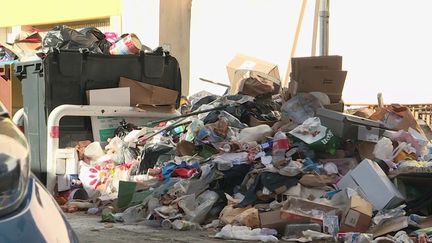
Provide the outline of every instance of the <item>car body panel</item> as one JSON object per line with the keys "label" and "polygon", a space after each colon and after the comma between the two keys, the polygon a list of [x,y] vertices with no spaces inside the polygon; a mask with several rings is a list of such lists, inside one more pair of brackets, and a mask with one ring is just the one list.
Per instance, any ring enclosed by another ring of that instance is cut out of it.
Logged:
{"label": "car body panel", "polygon": [[59,207],[52,197],[39,181],[31,174],[28,184],[27,194],[22,206],[13,213],[0,218],[0,242],[5,243],[28,242],[32,242],[36,243],[41,242],[79,242],[77,237],[72,228],[61,211]]}

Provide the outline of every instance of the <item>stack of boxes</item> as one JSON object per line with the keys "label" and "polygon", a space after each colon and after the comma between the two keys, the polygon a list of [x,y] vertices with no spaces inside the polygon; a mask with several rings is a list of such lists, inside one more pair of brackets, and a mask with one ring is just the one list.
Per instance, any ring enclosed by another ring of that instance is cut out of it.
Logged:
{"label": "stack of boxes", "polygon": [[320,92],[324,93],[328,95],[331,103],[325,106],[325,108],[342,112],[344,108],[344,104],[342,100],[342,93],[347,73],[347,71],[342,71],[342,56],[318,56],[314,57],[300,57],[292,58],[291,64],[292,66],[292,71],[290,75],[289,91],[292,96],[296,95],[297,93]]}

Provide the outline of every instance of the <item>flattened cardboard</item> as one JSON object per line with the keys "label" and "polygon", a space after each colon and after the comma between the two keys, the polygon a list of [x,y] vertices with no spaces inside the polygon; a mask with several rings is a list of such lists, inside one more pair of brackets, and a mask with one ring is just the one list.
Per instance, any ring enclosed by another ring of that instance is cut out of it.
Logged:
{"label": "flattened cardboard", "polygon": [[402,217],[392,218],[385,220],[378,225],[371,229],[369,233],[372,233],[374,238],[380,236],[387,234],[387,233],[396,232],[405,228],[408,227],[408,217],[406,216],[400,216]]}
{"label": "flattened cardboard", "polygon": [[128,78],[120,77],[119,87],[130,87],[130,105],[134,106],[139,105],[161,106],[168,105],[175,105],[177,100],[178,95],[177,91],[140,82]]}
{"label": "flattened cardboard", "polygon": [[372,215],[373,207],[369,202],[357,195],[353,195],[350,199],[347,208],[344,213],[342,217],[341,224],[340,228],[341,232],[365,232],[368,230],[371,223],[371,219]]}
{"label": "flattened cardboard", "polygon": [[241,54],[237,54],[227,65],[227,71],[230,82],[233,82],[235,78],[235,71],[239,69],[245,69],[252,70],[265,73],[279,80],[280,80],[279,70],[277,65],[260,59],[245,55]]}

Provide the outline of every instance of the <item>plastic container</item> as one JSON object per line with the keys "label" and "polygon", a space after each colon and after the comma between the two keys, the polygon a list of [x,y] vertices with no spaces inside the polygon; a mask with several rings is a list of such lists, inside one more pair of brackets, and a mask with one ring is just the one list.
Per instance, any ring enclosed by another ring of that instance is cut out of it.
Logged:
{"label": "plastic container", "polygon": [[303,234],[302,232],[306,230],[311,230],[319,232],[322,230],[320,225],[316,223],[309,223],[307,224],[288,224],[286,225],[284,235],[289,238],[295,238],[295,239],[299,238],[303,236]]}
{"label": "plastic container", "polygon": [[285,159],[285,154],[286,152],[289,148],[289,141],[285,133],[281,131],[280,131],[275,134],[273,142],[272,149],[273,162],[277,162],[281,160]]}

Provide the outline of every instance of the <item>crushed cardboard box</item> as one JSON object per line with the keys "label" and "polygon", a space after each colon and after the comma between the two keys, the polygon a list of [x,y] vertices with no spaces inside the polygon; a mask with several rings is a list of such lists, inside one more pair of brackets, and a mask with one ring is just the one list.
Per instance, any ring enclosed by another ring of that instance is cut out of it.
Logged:
{"label": "crushed cardboard box", "polygon": [[352,195],[349,201],[346,209],[342,216],[341,224],[340,228],[341,232],[365,232],[368,230],[371,223],[371,219],[373,210],[373,206],[366,200],[362,198],[358,195]]}
{"label": "crushed cardboard box", "polygon": [[281,219],[287,220],[291,223],[317,223],[321,225],[323,224],[323,217],[325,213],[334,213],[338,214],[339,212],[338,208],[323,204],[300,198],[290,197],[281,210]]}

